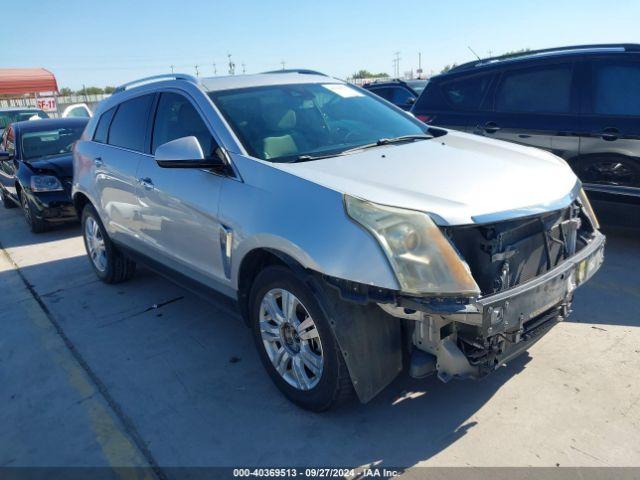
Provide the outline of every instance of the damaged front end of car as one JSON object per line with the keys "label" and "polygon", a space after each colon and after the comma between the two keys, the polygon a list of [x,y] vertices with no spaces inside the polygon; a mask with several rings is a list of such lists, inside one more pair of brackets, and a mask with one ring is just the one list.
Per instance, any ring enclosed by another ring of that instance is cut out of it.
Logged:
{"label": "damaged front end of car", "polygon": [[563,208],[512,219],[460,226],[436,227],[439,232],[428,232],[428,238],[411,238],[414,232],[425,227],[404,214],[399,221],[393,209],[362,202],[346,206],[350,216],[374,234],[379,240],[398,276],[402,291],[392,292],[333,279],[328,281],[340,291],[340,297],[365,303],[375,302],[387,314],[403,321],[405,335],[405,349],[410,352],[410,375],[421,378],[434,373],[445,382],[453,378],[479,378],[494,370],[530,347],[558,322],[564,320],[570,312],[574,290],[589,279],[599,268],[603,261],[605,238],[599,231],[597,220],[584,193],[580,190],[571,203]]}

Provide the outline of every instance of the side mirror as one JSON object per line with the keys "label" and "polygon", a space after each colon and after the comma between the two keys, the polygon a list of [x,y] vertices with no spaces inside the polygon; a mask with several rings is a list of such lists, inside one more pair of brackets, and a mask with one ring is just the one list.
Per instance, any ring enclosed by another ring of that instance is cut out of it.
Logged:
{"label": "side mirror", "polygon": [[12,159],[13,158],[11,154],[9,152],[2,150],[0,150],[0,162],[4,161],[8,161]]}
{"label": "side mirror", "polygon": [[414,97],[409,97],[406,102],[406,105],[411,105],[415,104],[415,103],[417,99]]}
{"label": "side mirror", "polygon": [[165,168],[219,168],[225,165],[222,159],[215,158],[205,159],[203,151],[198,139],[194,136],[187,136],[170,141],[157,147],[154,158],[159,166]]}

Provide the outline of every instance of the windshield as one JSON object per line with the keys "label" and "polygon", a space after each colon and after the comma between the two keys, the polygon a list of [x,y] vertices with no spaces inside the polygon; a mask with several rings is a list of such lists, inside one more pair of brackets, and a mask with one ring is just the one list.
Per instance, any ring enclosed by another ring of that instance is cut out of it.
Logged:
{"label": "windshield", "polygon": [[50,129],[41,131],[33,131],[27,132],[22,135],[22,158],[26,160],[63,154],[71,152],[72,146],[80,137],[84,129],[84,125],[78,127]]}
{"label": "windshield", "polygon": [[374,143],[381,139],[424,134],[428,127],[388,106],[374,96],[347,84],[303,84],[270,86],[218,91],[209,94],[223,114],[250,155],[265,160],[285,162],[306,158],[335,155],[357,147]]}
{"label": "windshield", "polygon": [[28,120],[32,119],[34,117],[42,119],[50,117],[43,111],[39,110],[29,109],[31,110],[16,110],[0,112],[0,129],[4,129],[10,124],[16,122]]}
{"label": "windshield", "polygon": [[413,81],[408,81],[406,82],[418,95],[422,93],[422,92],[425,88],[428,82],[428,80],[415,80]]}

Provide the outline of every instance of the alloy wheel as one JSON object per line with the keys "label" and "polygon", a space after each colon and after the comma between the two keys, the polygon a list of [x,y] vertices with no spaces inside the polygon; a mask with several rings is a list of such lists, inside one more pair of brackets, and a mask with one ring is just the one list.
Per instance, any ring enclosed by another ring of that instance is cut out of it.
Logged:
{"label": "alloy wheel", "polygon": [[105,272],[107,265],[107,255],[104,238],[103,237],[99,226],[96,220],[90,216],[86,218],[84,233],[88,252],[92,262],[96,268],[101,272]]}
{"label": "alloy wheel", "polygon": [[29,203],[27,199],[25,194],[23,193],[20,197],[20,201],[23,212],[23,213],[25,220],[30,227],[32,222],[30,207],[29,208]]}
{"label": "alloy wheel", "polygon": [[278,373],[288,384],[297,389],[305,391],[313,389],[319,382],[323,372],[324,360],[322,345],[317,327],[307,309],[296,296],[287,290],[278,288],[268,291],[264,296],[260,304],[259,323],[261,335],[264,347],[271,362]]}

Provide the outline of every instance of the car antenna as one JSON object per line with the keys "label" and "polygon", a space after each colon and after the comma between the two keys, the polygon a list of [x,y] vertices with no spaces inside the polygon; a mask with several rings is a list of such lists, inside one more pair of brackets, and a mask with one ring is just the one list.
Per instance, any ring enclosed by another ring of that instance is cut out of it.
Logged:
{"label": "car antenna", "polygon": [[476,56],[478,60],[481,60],[480,56],[478,56],[476,52],[469,46],[468,45],[468,49]]}

